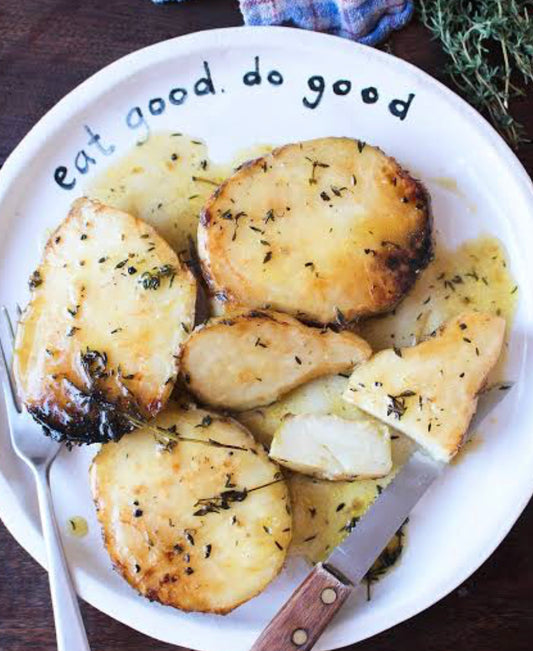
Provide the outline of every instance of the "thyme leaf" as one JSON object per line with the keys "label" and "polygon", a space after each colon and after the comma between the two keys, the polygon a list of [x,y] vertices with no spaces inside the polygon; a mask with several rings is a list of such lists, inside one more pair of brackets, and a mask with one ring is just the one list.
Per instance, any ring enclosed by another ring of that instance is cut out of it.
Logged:
{"label": "thyme leaf", "polygon": [[159,267],[155,267],[150,271],[143,272],[138,282],[147,290],[156,290],[160,287],[162,278],[170,277],[170,283],[171,285],[176,274],[176,272],[173,266],[169,264],[166,264]]}

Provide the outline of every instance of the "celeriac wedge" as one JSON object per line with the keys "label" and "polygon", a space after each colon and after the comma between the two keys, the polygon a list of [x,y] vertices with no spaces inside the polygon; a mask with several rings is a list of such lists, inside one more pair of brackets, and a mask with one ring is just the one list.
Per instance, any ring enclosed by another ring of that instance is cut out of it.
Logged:
{"label": "celeriac wedge", "polygon": [[282,568],[291,538],[292,526],[288,488],[278,468],[245,428],[235,421],[198,409],[185,409],[171,403],[151,424],[122,438],[119,443],[104,445],[95,458],[91,470],[91,485],[106,547],[117,570],[134,588],[149,599],[184,610],[224,614],[261,592]]}
{"label": "celeriac wedge", "polygon": [[199,252],[205,276],[214,294],[227,302],[258,308],[268,306],[314,322],[326,323],[347,321],[390,310],[412,286],[418,273],[430,261],[432,246],[429,200],[422,185],[379,149],[350,138],[323,138],[287,145],[244,165],[215,191],[203,210],[198,233]]}
{"label": "celeriac wedge", "polygon": [[385,476],[391,472],[392,468],[390,429],[387,426],[372,420],[351,421],[334,415],[314,415],[310,414],[287,418],[275,433],[269,453],[270,458],[291,470],[319,478],[333,481],[377,478]]}
{"label": "celeriac wedge", "polygon": [[19,395],[31,414],[58,440],[83,443],[116,439],[133,428],[127,413],[139,419],[152,417],[160,411],[171,393],[177,374],[177,358],[183,341],[194,324],[196,281],[174,252],[152,227],[138,219],[95,201],[80,199],[75,202],[67,218],[49,238],[41,264],[30,280],[32,292],[30,301],[21,318],[17,333],[14,367]]}
{"label": "celeriac wedge", "polygon": [[505,328],[505,319],[483,313],[471,312],[462,314],[448,321],[428,340],[409,348],[387,350],[380,352],[353,373],[344,396],[346,400],[407,435],[424,447],[436,458],[448,462],[459,451],[477,405],[477,396],[485,384],[487,376],[499,357],[503,343]]}
{"label": "celeriac wedge", "polygon": [[[396,431],[391,437],[393,469],[387,476],[377,480],[339,481],[331,482],[296,473],[291,474],[288,480],[291,496],[293,516],[293,540],[291,546],[295,553],[304,556],[312,562],[321,561],[347,534],[372,503],[383,487],[389,483],[408,457],[414,446],[411,440]],[[348,383],[348,378],[337,375],[319,378],[299,387],[271,405],[239,413],[237,417],[265,445],[269,445],[275,433],[287,417],[312,414],[334,414],[342,418],[358,422],[379,422],[342,398]]]}
{"label": "celeriac wedge", "polygon": [[337,332],[305,326],[297,320],[285,314],[265,310],[245,312],[227,317],[213,319],[193,332],[184,345],[180,363],[180,372],[191,392],[205,404],[235,410],[244,410],[272,402],[298,385],[321,375],[348,370],[369,357],[372,351],[365,341],[351,332]]}

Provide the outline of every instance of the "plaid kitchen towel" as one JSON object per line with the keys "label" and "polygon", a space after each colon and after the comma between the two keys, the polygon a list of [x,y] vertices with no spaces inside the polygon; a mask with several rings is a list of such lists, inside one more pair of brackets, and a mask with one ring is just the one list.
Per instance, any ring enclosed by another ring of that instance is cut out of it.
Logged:
{"label": "plaid kitchen towel", "polygon": [[[402,28],[410,19],[413,13],[413,0],[240,0],[240,6],[246,25],[287,25],[334,34],[355,40],[368,45],[374,45],[386,39],[392,31]],[[152,0],[158,4],[174,0]]]}

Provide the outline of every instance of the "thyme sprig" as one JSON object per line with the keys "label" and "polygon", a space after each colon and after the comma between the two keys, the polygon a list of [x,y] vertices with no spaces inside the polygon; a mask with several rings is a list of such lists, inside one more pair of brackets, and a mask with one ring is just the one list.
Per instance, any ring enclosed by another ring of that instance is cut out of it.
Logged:
{"label": "thyme sprig", "polygon": [[458,87],[475,107],[486,113],[494,125],[513,147],[527,141],[524,127],[513,118],[509,111],[511,100],[525,94],[519,83],[527,84],[533,80],[533,23],[530,18],[530,13],[533,9],[533,0],[420,0],[420,16],[423,23],[432,33],[435,39],[439,39],[444,50],[451,60],[446,69]]}
{"label": "thyme sprig", "polygon": [[167,428],[150,424],[140,419],[128,414],[126,416],[133,425],[138,428],[144,428],[149,430],[154,434],[157,441],[167,450],[171,451],[178,442],[191,442],[210,446],[214,447],[240,451],[250,451],[250,449],[245,447],[223,443],[211,438],[205,439],[201,439],[184,436],[178,432],[175,424]]}
{"label": "thyme sprig", "polygon": [[227,510],[231,508],[231,504],[244,501],[250,493],[271,486],[284,480],[284,477],[278,477],[272,481],[252,488],[244,488],[240,490],[234,488],[226,490],[215,496],[207,498],[201,498],[195,503],[195,507],[201,507],[192,514],[195,516],[204,516],[210,513],[219,513],[223,510]]}

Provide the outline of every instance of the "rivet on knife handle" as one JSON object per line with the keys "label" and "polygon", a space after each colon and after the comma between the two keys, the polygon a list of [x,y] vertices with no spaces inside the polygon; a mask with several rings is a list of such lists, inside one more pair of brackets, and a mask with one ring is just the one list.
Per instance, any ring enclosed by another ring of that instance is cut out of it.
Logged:
{"label": "rivet on knife handle", "polygon": [[312,648],[324,630],[352,592],[353,586],[349,583],[343,581],[332,573],[322,564],[318,563],[274,618],[264,630],[250,651],[306,651]]}

